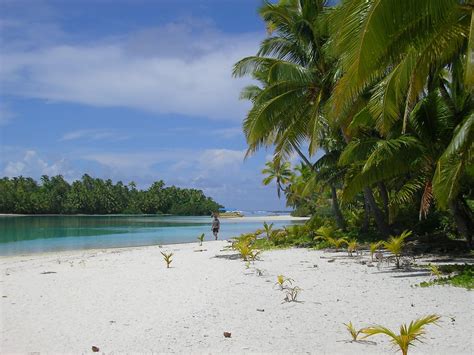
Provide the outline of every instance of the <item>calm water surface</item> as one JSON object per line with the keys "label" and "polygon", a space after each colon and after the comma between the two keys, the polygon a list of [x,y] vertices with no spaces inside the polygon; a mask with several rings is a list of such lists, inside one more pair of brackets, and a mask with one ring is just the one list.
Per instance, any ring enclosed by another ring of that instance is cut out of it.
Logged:
{"label": "calm water surface", "polygon": [[[195,242],[201,233],[205,233],[205,240],[211,240],[212,234],[210,230],[212,218],[207,217],[151,216],[18,216],[16,217],[0,217],[0,255],[4,256],[66,250],[124,247],[191,242]],[[221,231],[218,237],[225,239],[262,228],[262,222],[250,221],[243,221],[239,219],[221,219]],[[299,222],[285,221],[276,221],[273,226],[276,228]]]}

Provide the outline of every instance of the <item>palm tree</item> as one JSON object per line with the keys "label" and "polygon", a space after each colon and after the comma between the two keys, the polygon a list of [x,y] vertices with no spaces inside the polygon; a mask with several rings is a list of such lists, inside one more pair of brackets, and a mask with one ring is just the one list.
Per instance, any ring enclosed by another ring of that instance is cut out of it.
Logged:
{"label": "palm tree", "polygon": [[470,0],[408,0],[386,1],[364,0],[343,0],[331,15],[332,51],[339,58],[343,74],[334,91],[333,98],[334,117],[341,117],[366,90],[376,83],[375,91],[371,98],[371,111],[377,118],[377,122],[380,129],[387,131],[394,122],[403,117],[405,124],[411,110],[430,79],[431,74],[449,65],[458,58],[465,58],[463,62],[468,62],[466,53],[474,6]]}
{"label": "palm tree", "polygon": [[306,142],[310,143],[309,155],[314,154],[318,147],[319,130],[323,104],[330,95],[334,76],[335,67],[331,65],[332,59],[326,57],[323,49],[328,37],[323,11],[326,5],[326,0],[292,0],[274,4],[267,2],[261,7],[260,13],[271,30],[271,35],[263,41],[256,56],[246,57],[235,64],[233,75],[238,77],[250,75],[260,82],[261,87],[253,85],[243,90],[241,97],[252,101],[253,105],[246,118],[243,126],[248,145],[248,155],[262,147],[275,146],[275,156],[284,159],[292,153],[296,152],[306,164],[311,165],[301,147]]}
{"label": "palm tree", "polygon": [[275,161],[269,161],[265,163],[266,168],[262,170],[262,174],[268,175],[262,181],[264,185],[269,185],[274,179],[277,186],[277,193],[279,198],[281,194],[281,191],[285,191],[286,189],[285,185],[289,183],[292,175],[289,162],[282,163],[274,160]]}
{"label": "palm tree", "polygon": [[[472,86],[472,65],[467,55],[468,48],[473,48],[472,15],[474,8],[472,1],[458,0],[380,1],[368,0],[345,0],[331,13],[332,33],[331,50],[340,60],[342,76],[335,87],[331,100],[332,106],[331,114],[333,121],[341,126],[350,142],[341,161],[347,163],[348,157],[352,157],[352,175],[346,175],[347,186],[344,195],[347,199],[357,191],[366,190],[373,184],[379,184],[395,177],[409,177],[391,204],[411,198],[421,192],[420,217],[425,216],[434,197],[439,208],[450,208],[460,233],[469,240],[474,233],[473,214],[462,195],[472,176],[471,168],[474,155],[474,127]],[[356,128],[362,126],[375,127],[376,133],[360,135]],[[420,122],[419,116],[428,116]],[[433,142],[433,133],[438,135]]]}

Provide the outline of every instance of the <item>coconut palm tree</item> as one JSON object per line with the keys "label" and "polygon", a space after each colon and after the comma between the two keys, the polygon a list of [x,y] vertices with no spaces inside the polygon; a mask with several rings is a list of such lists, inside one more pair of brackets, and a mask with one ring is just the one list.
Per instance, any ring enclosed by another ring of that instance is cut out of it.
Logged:
{"label": "coconut palm tree", "polygon": [[281,194],[281,191],[285,191],[286,189],[285,185],[289,183],[292,176],[292,172],[291,171],[289,162],[282,163],[278,160],[274,161],[269,161],[265,163],[266,168],[262,170],[263,174],[267,175],[263,180],[263,185],[268,185],[275,180],[277,187],[277,192],[279,198]]}
{"label": "coconut palm tree", "polygon": [[[467,51],[472,49],[472,14],[474,7],[472,1],[460,0],[379,1],[369,0],[344,0],[331,14],[331,52],[339,58],[342,75],[335,88],[331,100],[331,119],[344,129],[346,135],[352,139],[340,162],[348,164],[348,157],[356,158],[351,161],[353,169],[346,177],[347,184],[344,195],[347,199],[356,192],[397,177],[409,178],[390,203],[405,201],[421,191],[420,217],[426,214],[434,197],[439,208],[450,208],[460,233],[469,239],[473,232],[474,225],[471,211],[463,196],[463,191],[472,179],[474,125],[472,88],[472,64],[469,60]],[[369,134],[353,131],[362,124],[376,129]],[[418,120],[425,113],[425,120]],[[433,140],[433,134],[439,135]]]}

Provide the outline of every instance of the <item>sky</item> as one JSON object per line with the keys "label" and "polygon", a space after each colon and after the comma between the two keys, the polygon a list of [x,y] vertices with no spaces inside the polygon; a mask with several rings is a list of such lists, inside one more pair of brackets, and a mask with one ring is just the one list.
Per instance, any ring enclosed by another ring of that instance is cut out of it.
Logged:
{"label": "sky", "polygon": [[260,41],[266,36],[265,27],[257,14],[258,0],[0,0],[0,175],[12,177],[21,175],[38,178],[42,175],[62,175],[70,181],[80,178],[83,174],[125,182],[135,181],[140,188],[146,188],[154,181],[161,179],[168,185],[198,188],[228,208],[250,210],[286,210],[284,199],[278,200],[275,186],[262,186],[262,170],[272,151],[262,151],[244,160],[247,145],[240,126],[250,104],[238,99],[240,89],[251,83],[250,79],[234,79],[231,75],[232,65],[243,57],[255,54]]}

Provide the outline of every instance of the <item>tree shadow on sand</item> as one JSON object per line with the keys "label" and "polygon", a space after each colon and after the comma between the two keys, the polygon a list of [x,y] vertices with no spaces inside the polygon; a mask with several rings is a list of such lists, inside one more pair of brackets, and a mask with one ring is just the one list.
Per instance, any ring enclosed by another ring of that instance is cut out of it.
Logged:
{"label": "tree shadow on sand", "polygon": [[233,260],[237,260],[241,259],[241,258],[240,254],[236,253],[234,254],[225,254],[215,255],[214,258],[222,259]]}

